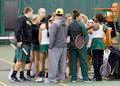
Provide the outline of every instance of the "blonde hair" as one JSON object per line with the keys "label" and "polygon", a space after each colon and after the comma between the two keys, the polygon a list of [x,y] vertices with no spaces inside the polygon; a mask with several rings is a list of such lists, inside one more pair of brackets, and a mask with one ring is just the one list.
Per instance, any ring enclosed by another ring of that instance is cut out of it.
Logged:
{"label": "blonde hair", "polygon": [[39,17],[39,15],[35,15],[37,14],[33,15],[32,20],[32,22],[35,22]]}
{"label": "blonde hair", "polygon": [[85,14],[81,13],[80,15],[83,19],[84,23],[87,23],[88,22],[88,18]]}

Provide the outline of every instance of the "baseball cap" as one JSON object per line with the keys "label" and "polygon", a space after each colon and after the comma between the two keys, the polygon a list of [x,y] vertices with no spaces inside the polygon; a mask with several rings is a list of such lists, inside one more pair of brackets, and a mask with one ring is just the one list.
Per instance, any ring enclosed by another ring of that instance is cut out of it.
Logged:
{"label": "baseball cap", "polygon": [[56,8],[56,14],[64,14],[64,10],[62,8],[58,8],[57,10]]}

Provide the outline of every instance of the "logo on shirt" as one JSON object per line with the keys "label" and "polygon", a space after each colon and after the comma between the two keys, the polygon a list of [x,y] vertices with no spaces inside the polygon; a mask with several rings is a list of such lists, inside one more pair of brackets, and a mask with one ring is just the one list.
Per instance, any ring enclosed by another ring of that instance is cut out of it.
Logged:
{"label": "logo on shirt", "polygon": [[30,27],[32,25],[30,21],[26,21],[26,22]]}

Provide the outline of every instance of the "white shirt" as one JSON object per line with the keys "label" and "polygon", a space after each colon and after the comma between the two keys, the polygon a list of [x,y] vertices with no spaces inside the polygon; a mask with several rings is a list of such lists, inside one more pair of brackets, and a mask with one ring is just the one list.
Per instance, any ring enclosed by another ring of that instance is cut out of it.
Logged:
{"label": "white shirt", "polygon": [[103,38],[105,34],[103,30],[103,28],[104,24],[100,25],[99,23],[99,29],[95,31],[93,31],[92,36],[92,38]]}
{"label": "white shirt", "polygon": [[42,34],[41,45],[48,44],[49,44],[49,37],[47,37],[47,29],[43,29],[42,32]]}

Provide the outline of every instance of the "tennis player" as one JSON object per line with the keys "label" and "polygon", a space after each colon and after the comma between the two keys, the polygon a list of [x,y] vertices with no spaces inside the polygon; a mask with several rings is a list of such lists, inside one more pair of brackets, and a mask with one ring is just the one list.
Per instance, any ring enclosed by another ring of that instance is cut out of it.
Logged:
{"label": "tennis player", "polygon": [[80,58],[80,63],[82,74],[83,80],[85,81],[89,81],[88,75],[87,64],[86,59],[87,61],[87,49],[86,44],[88,43],[85,43],[83,47],[80,49],[77,48],[75,44],[75,40],[77,36],[77,35],[82,34],[82,37],[85,39],[83,40],[87,42],[89,37],[88,36],[87,30],[83,23],[80,22],[81,20],[80,12],[76,10],[73,10],[73,17],[74,21],[69,25],[68,30],[68,34],[70,37],[70,55],[71,53],[70,61],[71,59],[70,63],[71,79],[72,82],[76,82],[77,80],[77,58]]}

